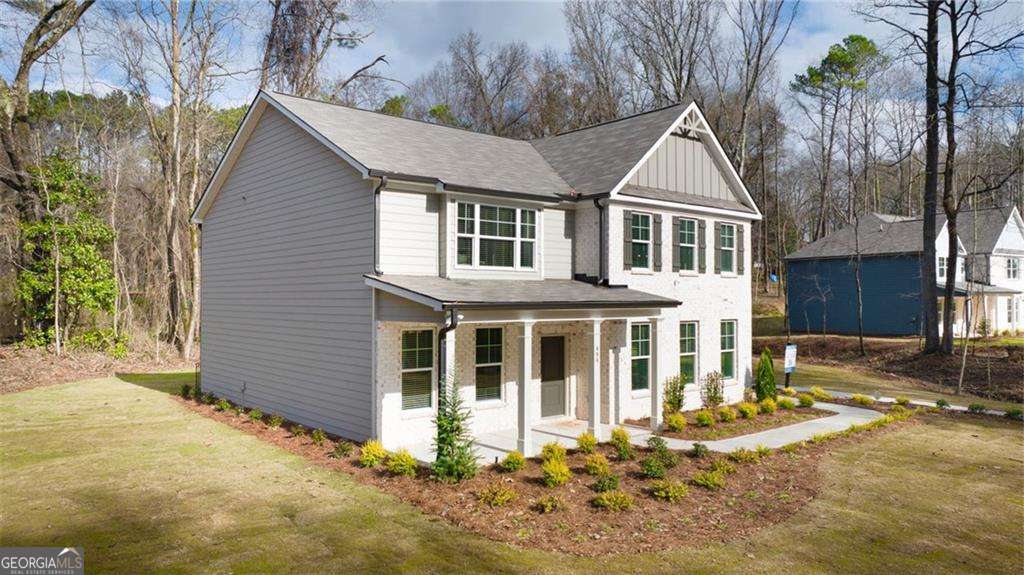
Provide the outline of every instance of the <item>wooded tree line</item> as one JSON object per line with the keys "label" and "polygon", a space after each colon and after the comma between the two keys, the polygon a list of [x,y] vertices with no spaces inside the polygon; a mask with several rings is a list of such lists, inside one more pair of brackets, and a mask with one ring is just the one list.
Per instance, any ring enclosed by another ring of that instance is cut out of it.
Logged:
{"label": "wooded tree line", "polygon": [[[797,0],[632,0],[617,2],[568,1],[564,8],[569,51],[533,50],[524,42],[494,43],[470,30],[451,41],[446,58],[410,82],[388,77],[388,54],[375,55],[357,68],[338,73],[329,66],[332,56],[358,46],[373,47],[372,26],[380,8],[370,3],[333,0],[270,0],[267,5],[203,0],[96,2],[92,0],[4,0],[5,21],[16,22],[15,44],[3,47],[11,72],[0,79],[3,157],[0,161],[0,243],[7,264],[0,271],[0,292],[9,303],[17,337],[58,348],[63,341],[112,349],[160,342],[189,357],[194,353],[199,321],[198,235],[187,219],[245,110],[218,106],[220,92],[238,82],[512,138],[536,138],[679,102],[697,101],[766,216],[753,233],[757,289],[767,289],[783,273],[781,258],[800,244],[823,236],[867,210],[910,215],[938,209],[957,212],[969,201],[1003,204],[1024,202],[1021,167],[1024,162],[1024,74],[1020,65],[1019,21],[1005,20],[1004,2],[881,0],[850,15],[886,23],[893,34],[876,38],[852,35],[833,45],[817,64],[794,77],[780,77],[778,56],[802,7]],[[933,10],[946,16],[935,30],[944,95],[929,99],[927,15]],[[942,197],[926,194],[930,153],[935,152],[934,189],[943,181]],[[932,150],[927,129],[942,122],[947,137]],[[118,82],[90,91],[98,67]],[[254,63],[239,54],[253,44],[260,54]]]}

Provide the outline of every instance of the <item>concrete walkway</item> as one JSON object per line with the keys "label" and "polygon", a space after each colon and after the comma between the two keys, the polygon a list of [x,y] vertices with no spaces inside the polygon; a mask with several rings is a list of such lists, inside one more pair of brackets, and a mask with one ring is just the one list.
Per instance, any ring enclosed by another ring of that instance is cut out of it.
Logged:
{"label": "concrete walkway", "polygon": [[[876,410],[830,403],[816,402],[815,407],[823,410],[832,411],[835,415],[823,417],[786,426],[721,440],[709,441],[695,441],[664,437],[669,448],[677,450],[691,450],[694,443],[702,443],[712,451],[723,452],[730,452],[738,448],[755,449],[759,446],[775,449],[791,443],[808,440],[818,434],[844,430],[855,424],[863,424],[885,416]],[[651,436],[650,431],[636,427],[627,427],[631,432],[632,443],[643,447]]]}
{"label": "concrete walkway", "polygon": [[[859,395],[865,395],[872,398],[877,402],[891,404],[897,403],[895,397],[881,396],[875,396],[868,393],[860,393]],[[934,401],[911,399],[910,404],[915,406],[928,407],[938,407]],[[854,393],[838,391],[825,390],[834,397],[839,398],[848,399],[855,395]],[[968,407],[958,405],[950,405],[945,408],[951,411],[968,412]],[[1002,410],[988,409],[982,412],[989,415],[1005,416],[1006,412]],[[809,392],[810,388],[803,386],[791,386],[799,392]]]}

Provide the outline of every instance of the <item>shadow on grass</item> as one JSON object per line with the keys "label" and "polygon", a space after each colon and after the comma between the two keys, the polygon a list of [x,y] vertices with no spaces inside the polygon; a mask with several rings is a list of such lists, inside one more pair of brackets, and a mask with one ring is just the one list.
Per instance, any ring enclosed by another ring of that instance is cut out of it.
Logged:
{"label": "shadow on grass", "polygon": [[195,385],[199,380],[199,374],[194,371],[183,371],[181,372],[151,373],[116,373],[115,376],[122,381],[157,391],[176,395],[184,384]]}

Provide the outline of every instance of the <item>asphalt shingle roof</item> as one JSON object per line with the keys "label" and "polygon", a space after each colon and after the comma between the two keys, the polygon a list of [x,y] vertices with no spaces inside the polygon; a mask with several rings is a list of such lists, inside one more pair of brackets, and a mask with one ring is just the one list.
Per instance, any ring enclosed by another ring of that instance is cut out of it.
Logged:
{"label": "asphalt shingle roof", "polygon": [[[1011,214],[1012,208],[1003,208],[995,207],[962,212],[957,216],[957,234],[968,252],[979,254],[991,254],[994,250],[997,242]],[[977,230],[977,243],[975,244],[975,230]]]}
{"label": "asphalt shingle roof", "polygon": [[[808,245],[786,256],[786,260],[851,257],[857,254],[858,242],[861,256],[866,256],[922,252],[923,220],[919,218],[911,218],[871,213],[861,217],[858,225],[851,224]],[[937,218],[937,229],[941,229],[946,219],[940,214]],[[855,230],[860,232],[855,236]]]}
{"label": "asphalt shingle roof", "polygon": [[598,286],[583,281],[557,279],[535,280],[488,280],[443,278],[435,276],[415,276],[388,274],[376,275],[368,274],[364,277],[432,299],[447,309],[454,307],[466,309],[481,308],[546,308],[550,309],[672,307],[679,305],[679,301],[628,288]]}

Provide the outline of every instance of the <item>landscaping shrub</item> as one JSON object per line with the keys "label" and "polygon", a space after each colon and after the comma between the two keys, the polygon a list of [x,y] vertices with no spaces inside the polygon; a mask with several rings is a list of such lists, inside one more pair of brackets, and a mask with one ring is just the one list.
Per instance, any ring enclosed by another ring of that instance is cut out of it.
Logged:
{"label": "landscaping shrub", "polygon": [[210,405],[215,404],[216,398],[212,393],[206,392],[201,396],[201,400],[203,404]]}
{"label": "landscaping shrub", "polygon": [[775,399],[769,398],[765,398],[758,403],[758,409],[761,414],[772,414],[776,412],[777,408],[777,403]]}
{"label": "landscaping shrub", "polygon": [[950,407],[950,403],[946,400],[942,398],[941,398],[935,401],[935,403],[937,408],[944,410],[949,408]]}
{"label": "landscaping shrub", "polygon": [[691,483],[709,490],[716,490],[724,488],[726,483],[724,473],[713,471],[698,471],[691,478]]}
{"label": "landscaping shrub", "polygon": [[189,400],[192,396],[192,386],[189,384],[184,384],[181,386],[180,393],[181,397]]}
{"label": "landscaping shrub", "polygon": [[736,469],[735,465],[724,459],[715,460],[710,467],[710,471],[717,472],[721,474],[726,475],[734,473]]}
{"label": "landscaping shrub", "polygon": [[678,433],[684,430],[687,423],[685,417],[682,413],[673,413],[665,416],[665,425],[668,431]]}
{"label": "landscaping shrub", "polygon": [[652,450],[652,455],[658,459],[666,469],[675,467],[678,463],[678,455],[667,447],[667,443],[663,438],[656,436],[651,436],[647,442],[648,448]]}
{"label": "landscaping shrub", "polygon": [[540,513],[547,514],[564,509],[566,506],[564,500],[557,496],[553,495],[549,495],[547,496],[543,496],[537,499],[534,506]]}
{"label": "landscaping shrub", "polygon": [[620,460],[631,460],[634,456],[634,452],[628,432],[622,426],[612,429],[611,438],[610,442],[616,450]]}
{"label": "landscaping shrub", "polygon": [[542,473],[542,480],[545,486],[550,487],[556,487],[564,484],[571,479],[572,473],[564,459],[548,459],[542,463],[541,467]]}
{"label": "landscaping shrub", "polygon": [[548,461],[555,460],[566,461],[566,457],[567,453],[565,448],[556,442],[551,442],[543,445],[540,457],[542,461],[546,462]]}
{"label": "landscaping shrub", "polygon": [[248,412],[248,416],[250,420],[254,423],[258,423],[262,420],[263,414],[261,410],[257,408],[253,408]]}
{"label": "landscaping shrub", "polygon": [[852,402],[865,406],[869,406],[874,405],[875,401],[872,397],[860,394],[854,394],[850,397]]}
{"label": "landscaping shrub", "polygon": [[291,426],[291,433],[293,437],[301,438],[306,436],[307,431],[305,427],[299,424],[295,424]]}
{"label": "landscaping shrub", "polygon": [[787,397],[777,399],[777,408],[784,410],[791,410],[795,409],[796,405],[794,401]]}
{"label": "landscaping shrub", "polygon": [[1005,411],[1005,417],[1015,420],[1024,420],[1024,410],[1017,408],[1012,408]]}
{"label": "landscaping shrub", "polygon": [[595,453],[585,457],[585,470],[588,475],[598,476],[610,473],[610,465],[608,459],[603,454]]}
{"label": "landscaping shrub", "polygon": [[617,512],[628,510],[634,506],[635,502],[633,497],[627,493],[616,490],[602,493],[593,499],[593,504],[597,507],[605,510]]}
{"label": "landscaping shrub", "polygon": [[312,442],[316,445],[319,446],[323,445],[327,438],[325,433],[322,429],[318,428],[312,432],[311,437]]}
{"label": "landscaping shrub", "polygon": [[809,393],[812,398],[819,401],[829,401],[833,399],[833,396],[826,391],[820,386],[813,386],[809,388]]}
{"label": "landscaping shrub", "polygon": [[721,407],[717,410],[717,416],[720,422],[734,422],[737,416],[736,410],[729,406],[725,406]]}
{"label": "landscaping shrub", "polygon": [[501,468],[506,472],[515,472],[523,468],[526,462],[525,457],[517,451],[512,451],[507,454],[500,464]]}
{"label": "landscaping shrub", "polygon": [[686,485],[680,481],[662,480],[651,483],[650,492],[653,497],[672,503],[680,502],[688,493],[688,489]]}
{"label": "landscaping shrub", "polygon": [[418,467],[416,460],[407,450],[403,449],[387,455],[385,463],[385,467],[390,474],[397,476],[415,477]]}
{"label": "landscaping shrub", "polygon": [[815,400],[813,396],[809,394],[802,394],[797,395],[798,404],[799,402],[800,407],[813,407]]}
{"label": "landscaping shrub", "polygon": [[714,414],[710,409],[703,409],[696,412],[694,416],[696,425],[699,427],[708,427],[713,426],[715,421]]}
{"label": "landscaping shrub", "polygon": [[512,489],[497,482],[492,482],[482,489],[478,494],[478,501],[487,505],[493,508],[500,507],[516,499],[517,493]]}
{"label": "landscaping shrub", "polygon": [[587,454],[591,454],[595,452],[597,447],[597,439],[591,432],[585,432],[577,437],[577,449],[582,453]]}
{"label": "landscaping shrub", "polygon": [[745,419],[752,419],[756,417],[758,413],[758,407],[756,404],[747,402],[742,402],[735,407],[741,417]]}
{"label": "landscaping shrub", "polygon": [[795,397],[799,394],[796,389],[792,387],[784,387],[779,391],[783,394],[790,397]]}
{"label": "landscaping shrub", "polygon": [[906,407],[910,406],[910,399],[907,397],[903,396],[899,396],[895,398],[896,405],[897,404]]}
{"label": "landscaping shrub", "polygon": [[890,407],[889,412],[894,414],[901,415],[909,412],[910,410],[902,404],[895,404]]}
{"label": "landscaping shrub", "polygon": [[803,447],[805,442],[799,441],[797,442],[789,443],[779,448],[780,451],[784,453],[794,453],[802,447]]}
{"label": "landscaping shrub", "polygon": [[620,482],[619,477],[611,473],[606,473],[598,476],[593,486],[594,491],[601,493],[611,491],[618,490]]}
{"label": "landscaping shrub", "polygon": [[757,445],[755,449],[756,454],[761,458],[767,457],[767,456],[771,455],[772,450],[764,445]]}
{"label": "landscaping shrub", "polygon": [[221,399],[217,401],[214,407],[216,411],[227,411],[231,409],[231,404],[225,399]]}
{"label": "landscaping shrub", "polygon": [[764,348],[762,352],[758,363],[755,381],[754,390],[757,400],[761,401],[768,398],[773,399],[777,396],[777,391],[772,357],[769,348]]}
{"label": "landscaping shrub", "polygon": [[641,470],[644,476],[651,479],[664,479],[666,472],[665,466],[660,459],[652,455],[643,459],[641,463]]}
{"label": "landscaping shrub", "polygon": [[694,443],[690,453],[692,457],[696,458],[700,458],[704,457],[708,455],[710,450],[705,444],[701,443]]}
{"label": "landscaping shrub", "polygon": [[978,403],[971,403],[968,407],[968,412],[976,414],[981,414],[985,412],[987,408],[984,404]]}
{"label": "landscaping shrub", "polygon": [[700,390],[702,405],[706,408],[716,408],[724,402],[724,387],[722,375],[716,371],[712,371],[703,378]]}
{"label": "landscaping shrub", "polygon": [[738,448],[729,453],[729,459],[738,463],[750,463],[757,462],[760,458],[757,452],[746,448]]}
{"label": "landscaping shrub", "polygon": [[359,462],[362,467],[369,468],[375,467],[383,463],[387,457],[388,453],[379,440],[370,440],[362,445],[360,452],[360,457]]}
{"label": "landscaping shrub", "polygon": [[432,469],[436,478],[445,482],[457,482],[474,477],[477,470],[476,456],[473,450],[473,439],[468,427],[471,417],[469,410],[463,407],[463,401],[455,378],[448,378],[443,384],[444,392],[439,398],[437,414],[434,419],[436,430],[435,446],[436,456]]}
{"label": "landscaping shrub", "polygon": [[664,383],[664,411],[666,416],[679,412],[682,408],[684,401],[684,392],[685,382],[680,376],[676,375],[667,379]]}
{"label": "landscaping shrub", "polygon": [[341,459],[349,457],[354,450],[353,444],[347,441],[343,440],[336,443],[331,456],[332,458]]}
{"label": "landscaping shrub", "polygon": [[268,425],[273,428],[280,427],[283,423],[283,417],[275,414],[270,416],[268,420]]}

